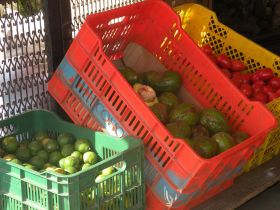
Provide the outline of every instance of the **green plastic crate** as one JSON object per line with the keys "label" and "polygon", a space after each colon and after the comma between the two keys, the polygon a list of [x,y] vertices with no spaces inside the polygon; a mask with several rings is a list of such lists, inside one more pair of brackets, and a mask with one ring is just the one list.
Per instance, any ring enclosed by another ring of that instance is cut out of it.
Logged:
{"label": "green plastic crate", "polygon": [[[19,165],[0,159],[0,210],[102,210],[145,209],[145,194],[143,175],[143,147],[140,142],[132,138],[119,139],[99,132],[94,132],[88,129],[76,126],[70,123],[63,121],[51,112],[40,110],[25,113],[0,122],[0,128],[1,142],[4,136],[13,135],[17,137],[18,141],[24,141],[33,136],[34,132],[42,130],[47,131],[51,137],[56,137],[59,133],[70,132],[77,138],[86,138],[91,141],[93,150],[99,155],[100,162],[86,170],[70,175],[62,175],[51,172],[42,172],[42,173],[27,169]],[[113,165],[118,170],[109,176],[102,182],[96,184],[95,179],[101,170]]]}

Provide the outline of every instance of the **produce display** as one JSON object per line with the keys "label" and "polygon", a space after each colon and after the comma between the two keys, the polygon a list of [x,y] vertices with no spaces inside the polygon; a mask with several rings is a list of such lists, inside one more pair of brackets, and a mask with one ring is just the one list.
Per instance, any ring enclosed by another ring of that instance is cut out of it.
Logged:
{"label": "produce display", "polygon": [[205,45],[201,48],[204,53],[208,55],[209,57],[220,69],[240,90],[245,96],[252,100],[261,102],[265,104],[279,97],[280,97],[280,78],[274,76],[272,69],[266,68],[259,69],[254,73],[246,73],[240,72],[246,70],[246,67],[244,63],[238,60],[233,59],[229,59],[227,55],[223,54],[219,55],[215,55],[210,45]]}
{"label": "produce display", "polygon": [[[43,171],[52,171],[61,174],[72,174],[90,167],[98,162],[98,157],[96,153],[92,151],[90,142],[86,139],[76,139],[69,133],[61,133],[56,139],[52,138],[45,132],[36,132],[31,141],[18,142],[15,136],[9,136],[4,138],[0,146],[0,157],[8,161],[18,164],[30,169],[42,172]],[[114,170],[113,166],[104,170],[96,179],[100,180],[100,177],[109,176]]]}
{"label": "produce display", "polygon": [[[133,69],[126,67],[119,69],[125,78],[132,86],[135,91],[152,111],[155,115],[166,127],[173,136],[185,140],[201,157],[210,158],[218,154],[227,150],[248,138],[248,134],[240,131],[236,132],[232,131],[226,119],[223,114],[214,108],[209,108],[205,109],[200,112],[191,104],[185,103],[179,99],[177,94],[182,84],[180,76],[178,73],[170,71],[161,72],[153,71],[149,71],[137,74]],[[211,53],[213,52],[209,49]]]}

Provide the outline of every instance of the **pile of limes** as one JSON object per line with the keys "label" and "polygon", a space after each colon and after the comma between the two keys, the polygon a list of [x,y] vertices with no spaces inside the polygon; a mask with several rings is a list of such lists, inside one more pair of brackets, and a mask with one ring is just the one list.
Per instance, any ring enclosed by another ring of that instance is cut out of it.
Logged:
{"label": "pile of limes", "polygon": [[75,139],[73,135],[69,133],[63,133],[57,136],[57,138],[51,138],[44,130],[39,132],[35,133],[31,141],[23,141],[21,142],[17,141],[16,137],[12,136],[5,137],[2,141],[0,145],[0,158],[22,165],[27,168],[32,169],[37,171],[50,170],[58,173],[65,174],[72,174],[77,172],[88,168],[92,165],[96,164],[98,160],[97,154],[92,151],[90,142],[86,139],[78,138],[80,139]]}

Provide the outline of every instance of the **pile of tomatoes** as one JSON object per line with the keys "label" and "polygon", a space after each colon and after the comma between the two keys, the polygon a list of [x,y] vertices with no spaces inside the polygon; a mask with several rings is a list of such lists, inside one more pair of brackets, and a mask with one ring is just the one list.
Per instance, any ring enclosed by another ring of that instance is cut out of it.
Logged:
{"label": "pile of tomatoes", "polygon": [[274,76],[273,71],[269,68],[264,68],[256,70],[255,73],[243,73],[242,71],[246,70],[246,67],[244,63],[240,61],[235,59],[230,59],[226,54],[215,55],[210,45],[204,45],[201,49],[205,54],[209,56],[209,57],[232,82],[239,88],[242,93],[250,99],[254,101],[259,101],[263,103],[267,103],[279,97],[280,97],[280,78]]}

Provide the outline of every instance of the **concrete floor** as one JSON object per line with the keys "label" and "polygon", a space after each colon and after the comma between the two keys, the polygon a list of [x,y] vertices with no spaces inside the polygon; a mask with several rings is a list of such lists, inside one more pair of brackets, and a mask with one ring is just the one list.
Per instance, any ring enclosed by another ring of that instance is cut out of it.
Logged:
{"label": "concrete floor", "polygon": [[280,210],[280,183],[279,183],[275,185],[262,193],[256,197],[249,201],[239,208],[235,210]]}

